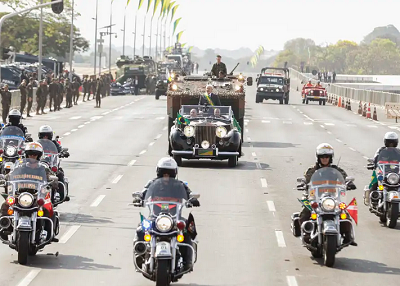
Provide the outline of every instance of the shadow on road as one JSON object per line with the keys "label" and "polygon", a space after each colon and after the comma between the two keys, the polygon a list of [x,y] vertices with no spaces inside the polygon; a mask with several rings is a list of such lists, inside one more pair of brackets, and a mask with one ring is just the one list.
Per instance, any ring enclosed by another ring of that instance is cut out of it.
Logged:
{"label": "shadow on road", "polygon": [[[236,167],[229,167],[228,165],[228,161],[226,160],[222,161],[210,160],[183,160],[182,166],[183,168],[204,169],[220,169],[243,170],[260,170],[255,162],[243,161],[239,159],[238,164]],[[271,170],[268,164],[263,163],[259,163],[261,168],[261,170]]]}
{"label": "shadow on road", "polygon": [[57,256],[53,255],[43,255],[39,254],[30,258],[29,266],[36,267],[34,268],[39,268],[51,270],[52,269],[57,270],[61,269],[80,270],[116,270],[121,268],[110,265],[101,264],[93,263],[94,260],[86,257],[74,255],[63,255],[61,254]]}
{"label": "shadow on road", "polygon": [[60,221],[64,223],[70,222],[77,223],[87,224],[96,223],[114,223],[113,221],[108,218],[96,218],[90,215],[79,213],[61,213],[60,216]]}
{"label": "shadow on road", "polygon": [[301,145],[299,144],[286,143],[278,142],[260,142],[254,141],[256,142],[246,143],[248,142],[243,143],[242,147],[250,147],[250,145],[255,148],[296,148],[294,147]]}
{"label": "shadow on road", "polygon": [[92,162],[74,161],[63,161],[63,165],[70,167],[73,167],[77,169],[86,169],[88,168],[83,165],[94,165],[105,166],[103,165],[112,166],[126,166],[126,164],[115,163],[97,162]]}

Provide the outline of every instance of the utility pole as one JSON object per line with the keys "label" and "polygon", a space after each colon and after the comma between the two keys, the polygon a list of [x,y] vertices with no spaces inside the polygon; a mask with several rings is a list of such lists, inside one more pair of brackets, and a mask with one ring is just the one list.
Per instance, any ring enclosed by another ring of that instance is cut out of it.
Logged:
{"label": "utility pole", "polygon": [[[40,17],[39,36],[39,57],[38,62],[39,60],[38,71],[38,81],[41,81],[42,71],[42,55],[43,37],[43,7],[41,7]],[[43,0],[41,0],[41,4],[43,4]]]}
{"label": "utility pole", "polygon": [[71,21],[70,38],[70,57],[69,61],[70,69],[69,74],[70,82],[72,82],[72,75],[73,71],[72,67],[73,53],[73,33],[74,29],[73,25],[74,15],[74,0],[72,0],[72,12]]}
{"label": "utility pole", "polygon": [[125,38],[126,22],[126,9],[125,7],[124,20],[124,27],[122,31],[123,31],[123,55],[125,55]]}
{"label": "utility pole", "polygon": [[106,32],[100,32],[99,51],[99,77],[101,74],[101,63],[103,48],[103,44],[102,44],[104,41],[102,37],[104,37],[102,36],[109,34]]}
{"label": "utility pole", "polygon": [[145,31],[146,23],[146,19],[147,13],[144,19],[144,23],[143,38],[143,44],[142,53],[142,57],[144,57],[145,45]]}
{"label": "utility pole", "polygon": [[110,5],[110,33],[109,50],[109,72],[111,75],[111,48],[112,32],[112,4],[113,0],[111,0]]}
{"label": "utility pole", "polygon": [[136,30],[137,26],[137,11],[135,17],[135,21],[134,36],[134,43],[133,54],[133,58],[135,58],[136,52],[136,44],[137,28]]}
{"label": "utility pole", "polygon": [[93,74],[96,75],[96,68],[97,52],[97,32],[98,16],[98,0],[96,0],[96,8],[95,25],[95,44],[94,61],[94,70]]}

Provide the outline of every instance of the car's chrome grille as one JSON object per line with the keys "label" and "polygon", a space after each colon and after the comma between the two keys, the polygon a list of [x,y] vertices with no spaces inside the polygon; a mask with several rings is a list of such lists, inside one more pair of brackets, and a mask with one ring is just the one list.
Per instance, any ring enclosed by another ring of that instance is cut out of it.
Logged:
{"label": "car's chrome grille", "polygon": [[202,143],[205,139],[206,140],[210,143],[210,148],[214,143],[215,145],[216,131],[216,126],[196,126],[195,133],[195,143],[200,145],[199,146],[201,147],[201,141]]}

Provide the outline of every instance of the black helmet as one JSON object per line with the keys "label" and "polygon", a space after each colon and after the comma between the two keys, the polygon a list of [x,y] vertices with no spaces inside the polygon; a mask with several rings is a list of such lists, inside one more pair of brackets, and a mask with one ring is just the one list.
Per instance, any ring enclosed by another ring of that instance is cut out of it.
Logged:
{"label": "black helmet", "polygon": [[19,110],[15,109],[11,110],[8,116],[9,121],[12,125],[16,125],[15,126],[19,124],[21,119],[21,112]]}
{"label": "black helmet", "polygon": [[178,167],[176,162],[173,158],[167,157],[160,159],[158,163],[157,164],[157,170],[156,168],[157,177],[159,178],[163,177],[164,174],[168,174],[170,177],[175,178],[177,175],[178,171]]}
{"label": "black helmet", "polygon": [[51,127],[47,125],[44,125],[40,127],[38,134],[39,139],[43,139],[46,135],[47,137],[47,139],[52,140],[53,136],[53,131]]}
{"label": "black helmet", "polygon": [[384,141],[385,147],[397,147],[398,145],[398,137],[397,133],[393,132],[387,132],[384,137]]}

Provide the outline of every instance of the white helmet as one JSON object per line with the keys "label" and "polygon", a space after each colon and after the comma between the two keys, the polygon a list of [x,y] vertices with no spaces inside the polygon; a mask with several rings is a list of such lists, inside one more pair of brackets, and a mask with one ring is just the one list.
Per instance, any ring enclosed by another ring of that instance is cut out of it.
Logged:
{"label": "white helmet", "polygon": [[161,159],[160,159],[157,164],[157,170],[156,168],[157,177],[163,177],[164,174],[169,174],[169,176],[174,178],[177,176],[178,170],[178,166],[176,162],[173,158],[169,157],[165,157]]}
{"label": "white helmet", "polygon": [[386,147],[397,147],[398,143],[398,137],[397,133],[393,132],[387,132],[384,137],[384,143]]}
{"label": "white helmet", "polygon": [[38,134],[39,139],[43,139],[44,136],[47,136],[49,140],[52,140],[53,135],[53,131],[51,127],[47,125],[44,125],[40,127]]}
{"label": "white helmet", "polygon": [[43,153],[43,148],[41,144],[36,142],[32,142],[32,143],[27,144],[25,148],[25,154],[27,158],[30,155],[35,155],[37,156],[37,160],[39,160]]}
{"label": "white helmet", "polygon": [[326,143],[321,143],[321,144],[317,146],[316,152],[317,162],[320,163],[320,157],[326,156],[326,155],[330,156],[330,165],[332,162],[332,160],[334,156],[334,150],[332,146],[330,144]]}
{"label": "white helmet", "polygon": [[11,123],[16,125],[19,124],[22,116],[20,111],[16,109],[13,109],[9,112],[8,117],[10,123],[11,121]]}

